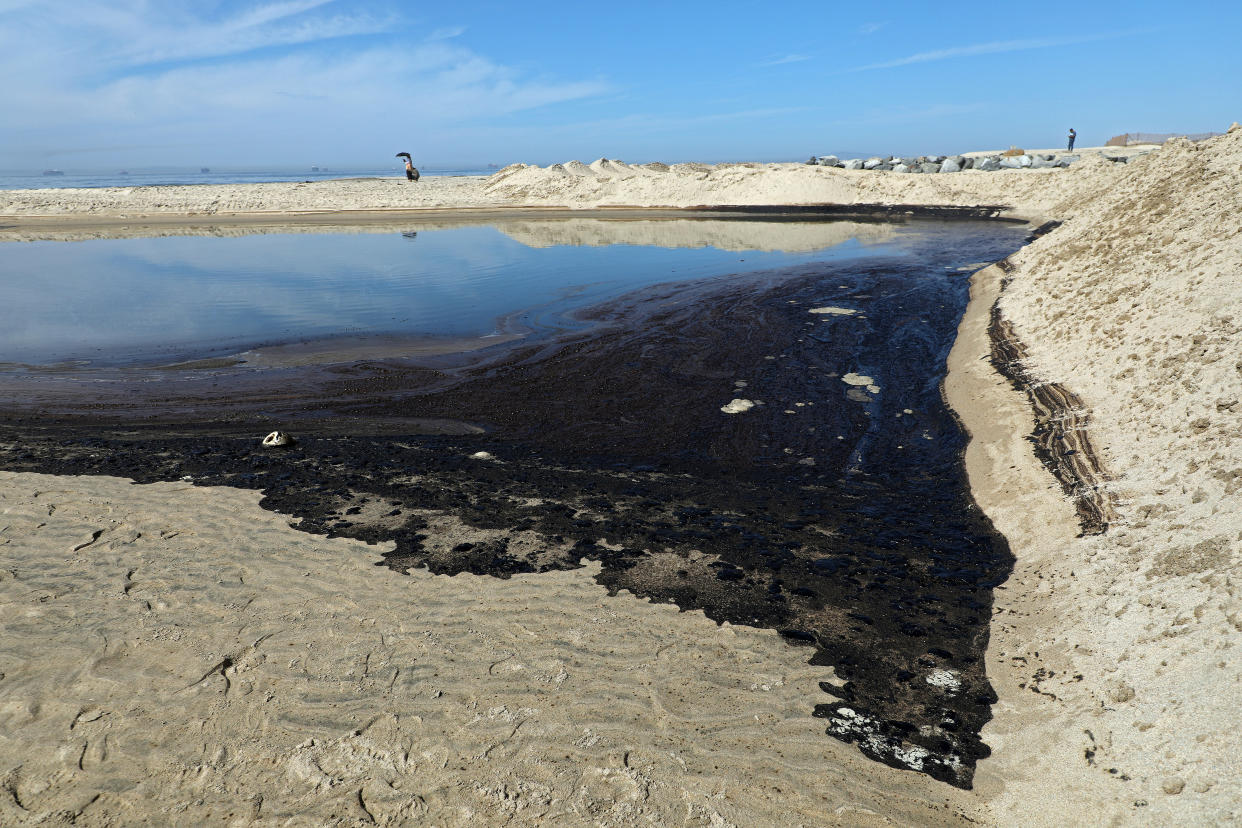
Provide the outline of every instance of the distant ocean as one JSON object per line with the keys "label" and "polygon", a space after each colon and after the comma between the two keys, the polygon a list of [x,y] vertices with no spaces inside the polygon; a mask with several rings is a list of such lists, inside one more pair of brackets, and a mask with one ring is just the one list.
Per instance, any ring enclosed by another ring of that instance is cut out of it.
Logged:
{"label": "distant ocean", "polygon": [[[24,170],[0,170],[0,190],[54,188],[88,188],[168,185],[217,184],[312,181],[362,177],[404,178],[403,167],[395,166],[387,169],[315,168],[254,169],[166,168],[123,170],[90,170],[67,168],[63,170],[36,171]],[[427,168],[419,167],[420,174],[425,177],[487,175],[497,171],[495,167],[457,169]]]}

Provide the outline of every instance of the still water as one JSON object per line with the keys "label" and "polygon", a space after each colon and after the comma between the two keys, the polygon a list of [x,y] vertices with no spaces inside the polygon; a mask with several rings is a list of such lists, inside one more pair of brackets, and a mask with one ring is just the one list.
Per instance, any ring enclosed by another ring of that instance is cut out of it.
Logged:
{"label": "still water", "polygon": [[22,365],[156,363],[234,353],[257,346],[347,336],[381,335],[475,337],[499,334],[504,326],[526,335],[573,326],[572,310],[655,283],[784,268],[819,260],[908,255],[937,223],[766,222],[710,220],[621,221],[577,220],[393,229],[386,232],[272,233],[231,237],[191,236],[0,243],[0,362]]}

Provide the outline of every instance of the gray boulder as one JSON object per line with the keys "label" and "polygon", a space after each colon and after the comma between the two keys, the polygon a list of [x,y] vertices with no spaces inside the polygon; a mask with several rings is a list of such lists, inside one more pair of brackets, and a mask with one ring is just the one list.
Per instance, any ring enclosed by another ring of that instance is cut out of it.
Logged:
{"label": "gray boulder", "polygon": [[865,160],[863,166],[864,169],[873,169],[879,165],[887,163],[886,159],[878,157],[872,157]]}
{"label": "gray boulder", "polygon": [[1056,166],[1055,161],[1040,157],[1032,161],[1030,167],[1034,169],[1054,168]]}
{"label": "gray boulder", "polygon": [[1058,167],[1068,167],[1073,163],[1079,160],[1081,156],[1075,155],[1066,155],[1058,158],[1054,164]]}
{"label": "gray boulder", "polygon": [[912,157],[906,157],[899,159],[899,162],[909,167],[914,167],[922,162],[920,158]]}
{"label": "gray boulder", "polygon": [[882,163],[870,168],[876,171],[890,171],[894,169],[894,165],[887,163]]}
{"label": "gray boulder", "polygon": [[961,167],[963,170],[967,170],[975,168],[976,164],[976,159],[972,157],[964,157],[961,163]]}
{"label": "gray boulder", "polygon": [[832,155],[822,156],[817,159],[820,166],[833,167],[841,166],[840,165],[839,157]]}
{"label": "gray boulder", "polygon": [[940,172],[945,173],[954,173],[962,170],[962,165],[952,158],[947,158],[940,166]]}
{"label": "gray boulder", "polygon": [[891,168],[893,172],[900,173],[909,173],[915,170],[911,165],[901,163],[896,165]]}
{"label": "gray boulder", "polygon": [[1002,168],[1011,169],[1017,169],[1028,168],[1034,163],[1030,155],[1022,155],[1020,156],[1008,156],[1001,159],[999,163]]}
{"label": "gray boulder", "polygon": [[843,163],[843,167],[848,170],[859,170],[864,169],[864,159],[852,159]]}
{"label": "gray boulder", "polygon": [[937,173],[941,171],[941,164],[936,162],[929,161],[921,164],[919,168],[921,172],[929,174]]}
{"label": "gray boulder", "polygon": [[976,161],[974,168],[985,171],[996,171],[1001,169],[1001,163],[1000,159],[994,156],[990,156]]}

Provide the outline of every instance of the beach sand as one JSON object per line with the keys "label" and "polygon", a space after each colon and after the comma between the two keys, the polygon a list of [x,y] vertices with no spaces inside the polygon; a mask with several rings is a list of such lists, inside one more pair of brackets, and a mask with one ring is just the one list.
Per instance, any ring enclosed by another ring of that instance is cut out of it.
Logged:
{"label": "beach sand", "polygon": [[[254,212],[295,224],[309,214],[345,223],[349,212],[455,212],[821,203],[998,206],[1008,215],[1064,222],[1000,265],[979,271],[951,360],[946,393],[973,436],[965,459],[976,501],[1011,544],[1016,570],[996,594],[987,670],[1000,698],[983,738],[992,748],[967,792],[864,760],[854,748],[826,737],[804,701],[825,673],[770,631],[728,626],[622,595],[609,600],[587,570],[513,578],[402,576],[374,567],[376,548],[299,533],[247,491],[0,473],[0,820],[7,824],[403,824],[883,824],[1222,824],[1242,812],[1237,711],[1242,705],[1242,598],[1239,594],[1242,368],[1235,343],[1242,323],[1242,129],[1226,135],[1197,144],[1177,140],[1124,166],[1089,155],[1070,169],[903,175],[772,164],[633,166],[613,162],[506,168],[493,177],[170,188],[0,192],[0,235],[91,231],[155,216],[174,227]],[[1067,492],[1026,439],[1035,426],[1028,388],[1017,387],[990,362],[996,318],[1009,325],[1026,350],[1020,376],[1070,391],[1081,404],[1070,420],[1098,455],[1103,488]],[[1076,497],[1108,503],[1108,531],[1084,534]]]}

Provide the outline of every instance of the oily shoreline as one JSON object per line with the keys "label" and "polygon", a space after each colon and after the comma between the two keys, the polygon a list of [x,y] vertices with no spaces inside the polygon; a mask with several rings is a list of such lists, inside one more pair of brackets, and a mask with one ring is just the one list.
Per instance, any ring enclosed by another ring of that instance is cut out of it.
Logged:
{"label": "oily shoreline", "polygon": [[[576,210],[605,205],[866,202],[1010,205],[1010,215],[1061,219],[1063,226],[1011,257],[1014,277],[1000,307],[1029,351],[1024,368],[1074,391],[1091,408],[1094,446],[1114,478],[1105,487],[1118,496],[1118,518],[1103,535],[1081,535],[1074,507],[1035,456],[1026,437],[1036,429],[1025,397],[992,368],[986,326],[998,291],[966,312],[945,389],[971,432],[966,462],[975,499],[1008,540],[1017,559],[1013,572],[997,593],[986,668],[1000,698],[982,735],[993,755],[978,766],[974,791],[913,815],[890,796],[871,801],[871,812],[914,823],[929,822],[940,807],[944,819],[1054,826],[1065,813],[1090,813],[1118,825],[1224,821],[1240,807],[1231,779],[1236,757],[1237,666],[1228,649],[1238,643],[1242,601],[1226,574],[1240,563],[1236,500],[1239,379],[1229,355],[1242,309],[1233,274],[1242,263],[1237,179],[1242,133],[1235,126],[1228,135],[1195,144],[1178,140],[1124,167],[1084,159],[1071,170],[913,176],[759,165],[688,169],[684,175],[649,182],[603,172],[571,179],[534,170],[460,192],[420,191],[426,203],[560,205]],[[1004,274],[997,267],[976,273],[971,291],[995,290]],[[907,774],[876,781],[880,789],[898,795],[918,780]],[[344,196],[378,203],[388,195],[359,192]],[[344,195],[335,189],[320,192],[325,204]],[[844,821],[856,825],[868,818],[854,809]],[[64,202],[55,211],[87,209]]]}
{"label": "oily shoreline", "polygon": [[[821,688],[841,701],[815,707],[838,738],[857,742],[871,757],[967,787],[982,746],[970,735],[985,721],[992,694],[979,668],[986,627],[989,584],[1004,578],[1003,554],[976,518],[954,516],[954,486],[928,469],[930,489],[915,495],[887,490],[906,474],[880,466],[866,475],[888,474],[888,481],[845,486],[830,482],[870,428],[858,401],[832,402],[846,392],[838,376],[857,360],[824,329],[839,329],[845,348],[859,322],[822,319],[801,347],[791,338],[807,324],[806,307],[844,299],[826,294],[880,291],[879,279],[906,280],[891,262],[813,267],[765,292],[746,282],[715,298],[683,287],[666,288],[624,310],[608,310],[615,332],[560,344],[538,358],[521,352],[479,372],[479,384],[417,399],[420,415],[448,422],[460,411],[503,412],[501,433],[525,433],[521,441],[439,438],[420,451],[394,448],[388,440],[317,438],[298,430],[302,445],[287,455],[259,458],[252,436],[213,436],[181,425],[178,437],[152,425],[127,435],[89,425],[102,412],[95,408],[56,429],[10,420],[5,452],[7,468],[126,475],[145,481],[193,478],[197,484],[263,487],[269,507],[300,518],[302,529],[378,542],[398,541],[386,561],[394,570],[426,565],[435,573],[513,574],[575,567],[582,556],[604,562],[600,583],[689,609],[701,607],[714,620],[773,626],[789,639],[817,647],[812,664],[832,664],[844,683]],[[817,400],[825,412],[813,419],[822,429],[856,431],[849,439],[798,435],[789,411],[739,417],[737,430],[694,425],[722,399],[718,378],[749,375],[753,394]],[[941,475],[957,465],[952,420],[904,394],[898,374],[886,369],[874,379],[886,387],[881,423],[909,405],[904,442],[936,440],[907,455],[928,454]],[[457,549],[434,549],[418,538],[437,523],[401,516],[440,510],[488,531]],[[893,365],[936,362],[908,349],[923,340],[905,319],[893,344],[872,343],[869,364],[891,350]],[[409,404],[376,402],[365,376],[347,381],[357,402],[339,409],[346,418],[389,407],[400,419]],[[607,542],[601,547],[557,512],[505,505],[534,498],[571,504]],[[901,502],[937,503],[935,523],[924,525],[897,505]],[[911,313],[872,302],[866,330]],[[766,350],[780,353],[784,367],[766,379],[753,375]],[[407,468],[420,468],[425,481],[414,487],[384,478]],[[610,429],[583,425],[615,419],[622,412],[640,425]],[[882,523],[852,523],[845,502],[855,502],[854,513],[879,515]],[[404,384],[392,366],[380,384],[399,390]],[[550,548],[521,552],[531,531]],[[830,370],[812,391],[799,377]],[[928,298],[913,312],[932,317],[937,303]],[[483,450],[499,463],[461,460]],[[939,276],[950,294],[962,276]],[[573,468],[573,481],[555,479],[559,467]],[[519,392],[536,406],[503,402]],[[939,328],[950,336],[957,323],[952,315]],[[699,443],[717,460],[683,448]],[[645,514],[657,502],[675,511]],[[799,458],[782,459],[773,442]],[[660,411],[676,399],[678,415]],[[667,567],[682,567],[681,585]],[[530,489],[509,493],[517,479]],[[762,503],[759,516],[743,502]],[[607,389],[632,388],[629,398]],[[679,391],[661,385],[665,373]]]}

